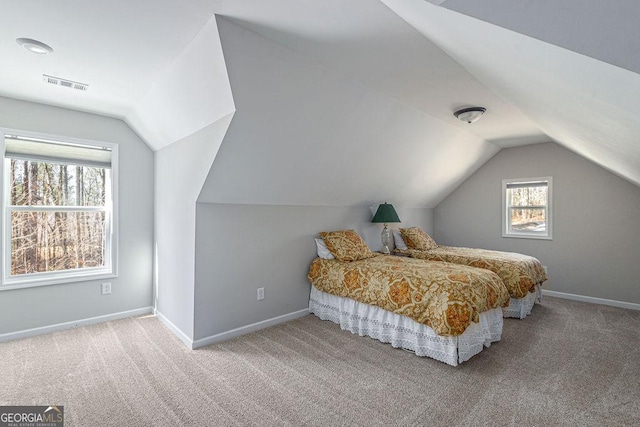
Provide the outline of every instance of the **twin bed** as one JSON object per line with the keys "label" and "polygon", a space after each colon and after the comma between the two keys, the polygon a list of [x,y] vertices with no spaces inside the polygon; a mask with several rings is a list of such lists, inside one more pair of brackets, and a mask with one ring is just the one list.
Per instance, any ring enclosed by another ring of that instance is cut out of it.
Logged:
{"label": "twin bed", "polygon": [[[523,312],[530,312],[539,286],[546,278],[543,268],[535,258],[494,251],[472,250],[465,248],[437,247],[442,249],[433,254],[426,254],[438,248],[425,249],[419,244],[415,244],[409,232],[403,236],[413,248],[401,249],[405,256],[374,254],[354,230],[321,233],[322,239],[316,239],[319,257],[311,263],[308,278],[312,286],[309,307],[310,311],[322,319],[338,323],[343,329],[413,351],[420,356],[427,356],[454,366],[465,361],[501,338],[504,316],[524,318]],[[535,273],[530,287],[521,271],[522,265],[530,265],[529,270]]]}
{"label": "twin bed", "polygon": [[[489,270],[497,274],[506,286],[510,296],[510,304],[503,309],[504,317],[523,318],[530,314],[535,302],[541,300],[541,284],[548,279],[544,268],[536,258],[517,253],[471,248],[444,246],[438,245],[424,232],[430,241],[423,246],[413,242],[411,243],[422,248],[418,249],[408,247],[401,233],[394,231],[394,239],[397,247],[396,252],[420,259],[453,263]],[[419,234],[421,230],[414,232]]]}

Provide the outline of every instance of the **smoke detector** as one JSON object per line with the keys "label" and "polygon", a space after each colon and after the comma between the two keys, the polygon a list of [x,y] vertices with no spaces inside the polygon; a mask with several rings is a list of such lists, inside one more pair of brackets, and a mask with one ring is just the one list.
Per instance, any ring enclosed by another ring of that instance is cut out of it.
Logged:
{"label": "smoke detector", "polygon": [[83,83],[77,82],[70,80],[43,74],[43,82],[55,85],[74,89],[82,91],[87,91],[89,85]]}

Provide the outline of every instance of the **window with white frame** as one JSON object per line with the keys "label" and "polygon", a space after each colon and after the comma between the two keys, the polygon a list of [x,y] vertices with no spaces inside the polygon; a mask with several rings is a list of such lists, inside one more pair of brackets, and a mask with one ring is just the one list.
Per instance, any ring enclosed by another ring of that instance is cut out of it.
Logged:
{"label": "window with white frame", "polygon": [[503,204],[503,237],[552,239],[552,213],[551,209],[552,195],[552,177],[543,177],[541,178],[513,179],[505,179],[502,184]]}
{"label": "window with white frame", "polygon": [[114,216],[116,203],[117,145],[69,138],[60,138],[6,129],[2,131],[4,152],[3,170],[2,251],[2,289],[113,277],[116,273],[116,220]]}

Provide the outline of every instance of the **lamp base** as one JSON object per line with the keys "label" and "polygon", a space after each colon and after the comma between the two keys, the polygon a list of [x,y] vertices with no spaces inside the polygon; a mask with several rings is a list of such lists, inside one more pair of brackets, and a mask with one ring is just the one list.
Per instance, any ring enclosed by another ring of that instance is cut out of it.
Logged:
{"label": "lamp base", "polygon": [[386,223],[385,222],[381,235],[381,239],[382,245],[383,247],[381,252],[384,254],[390,254],[389,246],[391,237],[390,232],[388,228]]}

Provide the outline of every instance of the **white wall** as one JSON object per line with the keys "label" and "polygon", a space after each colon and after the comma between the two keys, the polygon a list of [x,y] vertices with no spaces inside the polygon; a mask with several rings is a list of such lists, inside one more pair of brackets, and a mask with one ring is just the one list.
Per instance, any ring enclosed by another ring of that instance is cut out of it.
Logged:
{"label": "white wall", "polygon": [[119,143],[119,229],[118,278],[108,280],[112,283],[112,295],[102,296],[100,290],[100,281],[80,282],[5,291],[0,291],[0,334],[4,334],[132,310],[151,307],[152,303],[153,191],[153,153],[145,144],[123,121],[96,115],[0,97],[0,126],[43,133]]}
{"label": "white wall", "polygon": [[[443,197],[448,186],[454,186],[469,174],[496,151],[496,147],[357,83],[351,82],[299,54],[224,19],[218,19],[218,26],[236,109],[235,114],[198,199],[195,249],[194,340],[208,340],[257,323],[308,308],[309,284],[306,278],[308,266],[315,255],[314,237],[321,231],[353,228],[360,232],[373,250],[379,250],[381,225],[369,223],[378,204],[385,201],[394,204],[404,225],[416,225],[432,230],[432,213],[428,205]],[[258,302],[255,295],[258,287],[265,287],[266,300]]]}
{"label": "white wall", "polygon": [[[549,281],[543,285],[546,289],[579,295],[640,304],[640,262],[640,224],[637,219],[640,208],[640,188],[554,143],[548,143],[502,150],[434,209],[434,238],[441,244],[476,247],[519,252],[537,257],[548,269]],[[553,176],[553,240],[503,238],[501,233],[501,184],[503,179]]]}
{"label": "white wall", "polygon": [[187,342],[193,338],[195,267],[196,200],[233,116],[230,114],[209,126],[155,153],[155,233],[157,258],[155,291],[156,309],[163,319],[179,330],[173,330]]}
{"label": "white wall", "polygon": [[[354,229],[361,234],[372,250],[381,250],[380,233],[383,225],[370,223],[374,213],[369,207],[326,207],[222,204],[197,203],[195,322],[195,339],[203,339],[249,325],[308,308],[310,287],[307,277],[309,264],[316,255],[315,238],[319,232],[343,229]],[[419,226],[428,231],[432,230],[432,213],[430,209],[414,209],[395,206],[402,223],[389,225],[393,230],[401,226]],[[265,299],[257,302],[256,293],[258,287],[265,287]]]}

